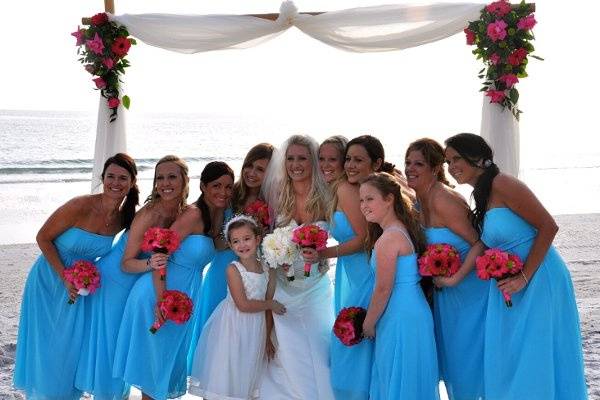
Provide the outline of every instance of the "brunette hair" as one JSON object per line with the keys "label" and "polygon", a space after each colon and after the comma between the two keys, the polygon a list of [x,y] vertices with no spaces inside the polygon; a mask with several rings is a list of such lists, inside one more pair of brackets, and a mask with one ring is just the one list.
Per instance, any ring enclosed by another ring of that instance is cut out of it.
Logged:
{"label": "brunette hair", "polygon": [[[225,162],[217,161],[212,161],[205,166],[201,174],[200,180],[205,186],[225,175],[227,175],[234,179],[234,172]],[[201,214],[204,226],[204,234],[207,234],[212,229],[212,222],[208,205],[204,197],[204,193],[202,193],[197,200],[195,204],[201,212]]]}
{"label": "brunette hair", "polygon": [[105,173],[108,167],[113,164],[125,169],[129,174],[132,181],[132,185],[125,198],[125,201],[121,207],[121,226],[126,229],[129,229],[135,215],[136,207],[139,203],[139,189],[137,185],[137,168],[135,162],[132,157],[125,153],[117,153],[105,161],[101,175],[102,180],[104,180]]}
{"label": "brunette hair", "polygon": [[179,211],[183,210],[186,205],[186,201],[189,194],[189,179],[188,174],[189,172],[188,167],[185,161],[176,155],[166,155],[159,160],[155,166],[152,190],[151,194],[146,198],[145,203],[148,203],[149,207],[152,207],[160,197],[160,195],[157,190],[156,185],[157,172],[158,166],[164,163],[171,162],[175,164],[179,167],[181,177],[183,181],[183,185],[179,207]]}
{"label": "brunette hair", "polygon": [[347,143],[344,158],[345,160],[349,148],[353,145],[361,145],[366,151],[372,163],[374,163],[381,159],[381,167],[375,172],[386,172],[391,174],[395,173],[395,165],[389,162],[385,161],[385,153],[383,145],[376,137],[369,135],[363,135],[352,139]]}
{"label": "brunette hair", "polygon": [[406,150],[405,158],[407,158],[412,151],[419,151],[423,156],[429,167],[433,169],[438,168],[437,176],[436,177],[438,181],[450,187],[454,187],[449,182],[446,176],[444,169],[445,155],[443,147],[436,141],[429,138],[423,138],[411,143]]}
{"label": "brunette hair", "polygon": [[262,236],[262,230],[258,223],[251,217],[248,217],[243,214],[240,218],[240,216],[232,218],[227,224],[224,231],[226,232],[226,238],[227,242],[230,242],[231,232],[232,230],[240,228],[245,226],[249,228],[257,236]]}
{"label": "brunette hair", "polygon": [[493,181],[500,171],[498,167],[493,161],[493,151],[487,142],[480,136],[469,133],[461,133],[448,138],[445,142],[446,146],[454,149],[467,163],[476,168],[482,169],[483,173],[479,177],[476,182],[471,196],[475,202],[475,209],[471,218],[471,222],[474,228],[481,234],[483,220],[487,209]]}
{"label": "brunette hair", "polygon": [[249,194],[249,190],[243,178],[243,170],[247,167],[252,165],[255,161],[263,159],[270,161],[274,150],[274,146],[268,143],[260,143],[251,148],[244,159],[239,180],[233,185],[233,198],[232,205],[235,212],[239,212],[243,211],[242,208]]}
{"label": "brunette hair", "polygon": [[[401,186],[397,179],[393,175],[383,172],[378,173],[372,173],[361,182],[361,186],[366,184],[370,185],[380,192],[383,198],[389,195],[393,195],[393,205],[395,214],[400,221],[404,224],[415,248],[415,252],[418,254],[425,250],[426,244],[425,236],[419,221],[418,216],[409,199],[403,194]],[[366,243],[366,249],[371,252],[375,243],[384,231],[378,224],[369,222]]]}

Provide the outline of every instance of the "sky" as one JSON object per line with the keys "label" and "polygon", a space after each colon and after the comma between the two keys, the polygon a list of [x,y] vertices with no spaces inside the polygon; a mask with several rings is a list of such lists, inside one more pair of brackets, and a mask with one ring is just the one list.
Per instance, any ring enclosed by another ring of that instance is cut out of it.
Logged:
{"label": "sky", "polygon": [[[462,34],[420,47],[392,53],[354,54],[331,48],[293,29],[270,42],[250,49],[183,55],[141,44],[130,49],[131,66],[126,75],[126,92],[132,99],[131,115],[162,111],[261,116],[290,121],[308,119],[333,129],[351,126],[373,133],[383,130],[413,137],[431,136],[440,140],[456,132],[467,131],[478,133],[481,115],[480,83],[476,74],[482,66],[473,57]],[[523,161],[532,164],[551,157],[554,161],[566,152],[571,157],[581,154],[599,154],[598,126],[591,120],[597,111],[599,84],[594,74],[598,33],[595,20],[600,8],[595,1],[545,2],[537,3],[536,53],[546,59],[542,62],[532,60],[528,67],[529,77],[520,83],[521,133]],[[0,26],[0,46],[5,54],[0,63],[0,109],[77,110],[96,111],[98,99],[90,78],[78,62],[73,38],[69,33],[75,30],[81,18],[103,10],[103,0],[34,0],[3,3],[3,22]],[[278,11],[280,2],[272,0],[214,1],[115,0],[117,13],[243,14]],[[299,11],[322,11],[385,4],[387,0],[296,0]]]}

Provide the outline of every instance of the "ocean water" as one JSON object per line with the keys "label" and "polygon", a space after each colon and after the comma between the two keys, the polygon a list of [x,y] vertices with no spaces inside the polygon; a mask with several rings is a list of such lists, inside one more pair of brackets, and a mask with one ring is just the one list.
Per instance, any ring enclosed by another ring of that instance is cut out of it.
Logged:
{"label": "ocean water", "polygon": [[[94,148],[96,114],[82,112],[0,110],[0,244],[33,242],[38,229],[53,210],[73,196],[89,192]],[[347,126],[343,123],[326,123],[309,119],[279,120],[272,118],[237,115],[163,114],[127,115],[128,152],[136,159],[139,171],[139,184],[143,197],[149,194],[154,165],[159,158],[166,154],[176,154],[186,159],[190,168],[191,184],[190,201],[199,195],[199,174],[206,163],[215,160],[225,161],[238,173],[247,150],[258,142],[268,142],[278,145],[290,134],[307,133],[321,140],[332,134],[343,134],[350,138],[366,132],[363,127]],[[600,212],[600,153],[548,155],[538,161],[527,155],[527,148],[522,148],[523,167],[520,175],[553,214],[591,213]],[[392,129],[381,128],[370,132],[379,137],[385,145],[387,160],[401,166],[406,145],[418,137],[401,137]],[[468,198],[469,187],[458,187],[460,191]]]}

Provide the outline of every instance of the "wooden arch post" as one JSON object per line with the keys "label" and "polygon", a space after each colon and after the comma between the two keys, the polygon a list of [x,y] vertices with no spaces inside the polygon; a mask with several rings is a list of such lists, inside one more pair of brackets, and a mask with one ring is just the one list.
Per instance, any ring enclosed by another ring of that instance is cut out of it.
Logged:
{"label": "wooden arch post", "polygon": [[114,0],[104,0],[105,11],[109,13],[114,15],[115,13],[115,11]]}

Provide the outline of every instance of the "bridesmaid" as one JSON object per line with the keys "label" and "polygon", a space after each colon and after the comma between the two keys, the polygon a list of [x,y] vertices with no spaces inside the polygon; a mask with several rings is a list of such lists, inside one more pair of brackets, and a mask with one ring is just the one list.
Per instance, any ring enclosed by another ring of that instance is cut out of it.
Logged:
{"label": "bridesmaid", "polygon": [[[102,258],[97,265],[101,272],[102,284],[100,288],[88,303],[91,322],[88,337],[84,343],[76,377],[76,387],[93,395],[95,399],[122,399],[128,395],[129,387],[121,378],[112,378],[112,373],[117,337],[126,302],[131,289],[141,274],[152,271],[152,263],[146,264],[148,255],[140,254],[140,248],[145,231],[152,226],[169,227],[183,210],[188,192],[188,175],[186,162],[175,156],[167,155],[156,163],[151,195],[146,200],[146,204],[137,213],[131,224],[131,228],[124,232],[109,254]],[[162,254],[154,258],[165,258]]]}
{"label": "bridesmaid", "polygon": [[462,262],[461,269],[451,278],[433,278],[437,287],[445,287],[440,291],[434,291],[434,320],[440,376],[444,381],[450,400],[475,400],[483,398],[483,346],[484,342],[483,329],[485,320],[489,282],[478,279],[473,268],[476,256],[482,253],[483,245],[479,240],[479,235],[470,222],[471,212],[465,200],[456,192],[451,189],[444,172],[444,150],[440,144],[431,139],[425,138],[411,143],[406,151],[405,162],[405,172],[408,184],[416,193],[420,222],[425,228],[427,244],[447,243],[453,246],[459,251]]}
{"label": "bridesmaid", "polygon": [[[114,235],[131,223],[137,201],[136,168],[134,161],[128,155],[120,153],[106,160],[102,171],[103,193],[76,197],[58,208],[48,219],[37,234],[37,241],[42,253],[33,266],[26,281],[21,307],[14,376],[15,388],[25,391],[27,398],[37,400],[60,400],[79,399],[82,393],[75,385],[75,376],[85,332],[85,305],[87,298],[78,298],[76,289],[65,281],[62,274],[74,261],[82,259],[93,262],[110,251]],[[75,304],[68,304],[69,299],[75,300]]]}
{"label": "bridesmaid", "polygon": [[[339,313],[341,308],[354,306],[367,308],[371,297],[375,278],[364,247],[367,231],[367,223],[360,210],[359,182],[375,171],[380,170],[383,162],[383,147],[378,147],[379,140],[363,137],[351,140],[343,154],[344,164],[344,172],[334,186],[336,190],[330,208],[331,232],[339,244],[319,252],[307,249],[304,253],[306,262],[315,262],[319,259],[337,257],[335,295],[335,313]],[[331,381],[336,399],[368,399],[370,384],[373,346],[371,341],[365,341],[350,347],[344,345],[336,337],[332,337],[330,351]],[[370,154],[375,154],[376,159],[367,158]],[[343,285],[338,284],[342,279]]]}
{"label": "bridesmaid", "polygon": [[[493,160],[493,151],[482,137],[463,132],[446,140],[446,157],[451,175],[461,184],[466,183],[472,186],[475,205],[473,225],[481,234],[481,239],[487,247],[500,249],[518,255],[524,262],[523,272],[490,285],[485,330],[484,357],[484,387],[486,400],[529,399],[533,400],[566,399],[574,400],[588,399],[584,374],[579,319],[571,277],[565,263],[552,244],[558,228],[553,218],[526,185],[514,177],[501,173]],[[509,309],[505,306],[501,290],[511,294],[513,306]]]}
{"label": "bridesmaid", "polygon": [[341,178],[344,172],[344,156],[346,147],[348,140],[343,136],[339,135],[335,135],[324,140],[319,147],[319,167],[327,184],[332,185],[340,178]]}
{"label": "bridesmaid", "polygon": [[[224,240],[216,240],[217,251],[214,258],[208,266],[196,304],[199,304],[199,318],[196,319],[192,337],[191,351],[188,355],[188,373],[190,373],[197,341],[205,324],[218,304],[227,296],[226,268],[237,257]],[[227,204],[232,200],[232,207],[228,207],[225,211],[220,228],[236,213],[241,213],[247,205],[258,199],[264,175],[273,151],[273,145],[266,143],[261,143],[250,149],[244,160],[240,178],[227,193]]]}
{"label": "bridesmaid", "polygon": [[365,338],[374,338],[374,355],[370,394],[370,400],[391,399],[439,399],[437,357],[431,313],[419,284],[420,279],[417,266],[417,254],[424,249],[425,239],[414,211],[406,197],[402,195],[400,183],[391,175],[386,173],[374,173],[362,182],[360,188],[361,211],[369,223],[367,244],[371,251],[371,265],[376,275],[375,287],[363,326]]}
{"label": "bridesmaid", "polygon": [[[214,255],[213,237],[219,232],[220,226],[215,223],[227,204],[227,191],[231,191],[233,183],[233,172],[224,162],[210,162],[202,171],[200,188],[202,193],[198,200],[183,211],[170,228],[177,232],[182,240],[179,249],[168,258],[166,281],[162,281],[148,274],[142,276],[134,285],[127,301],[118,336],[113,375],[139,388],[143,394],[143,399],[154,399],[175,398],[183,395],[186,391],[186,381],[187,375],[186,360],[191,340],[193,321],[180,325],[167,321],[154,335],[148,331],[155,319],[155,305],[165,289],[185,292],[190,298],[195,299],[201,284],[203,268]],[[154,254],[149,260],[130,260],[131,265],[149,263],[152,268],[160,266],[165,261]]]}
{"label": "bridesmaid", "polygon": [[[330,186],[333,197],[335,197],[340,180],[344,178],[344,163],[346,146],[348,141],[344,136],[336,135],[326,139],[319,145],[319,167],[326,183]],[[341,294],[349,290],[349,284],[345,276],[343,267],[336,265],[335,272],[334,289],[334,309],[337,314],[341,307]],[[336,235],[332,232],[334,239]],[[336,207],[332,207],[333,212]]]}

